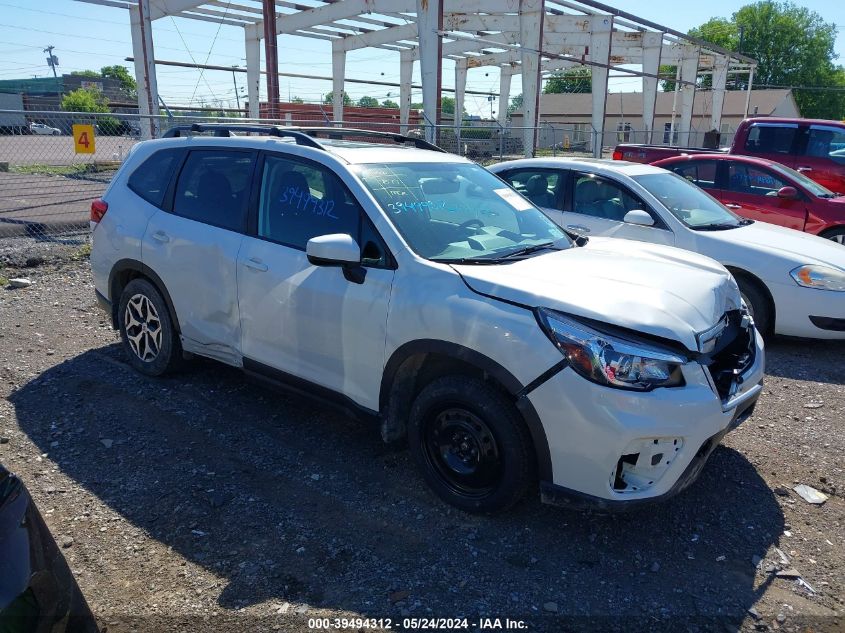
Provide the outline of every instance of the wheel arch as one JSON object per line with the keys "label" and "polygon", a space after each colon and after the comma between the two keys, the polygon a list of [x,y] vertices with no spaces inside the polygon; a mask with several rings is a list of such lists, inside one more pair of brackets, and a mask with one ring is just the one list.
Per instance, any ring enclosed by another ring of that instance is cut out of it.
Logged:
{"label": "wheel arch", "polygon": [[173,324],[177,333],[182,332],[177,314],[170,295],[164,282],[156,272],[144,263],[133,259],[121,259],[114,264],[110,273],[108,282],[109,296],[112,307],[112,324],[114,328],[118,329],[118,307],[120,295],[127,284],[134,279],[143,278],[152,283],[161,294],[166,304]]}
{"label": "wheel arch", "polygon": [[839,224],[827,228],[819,233],[819,236],[828,239],[833,239],[829,236],[836,234],[845,234],[845,224]]}
{"label": "wheel arch", "polygon": [[408,342],[396,349],[386,363],[382,376],[379,401],[382,423],[381,434],[385,441],[395,441],[405,437],[407,421],[414,398],[419,391],[437,377],[451,373],[474,376],[492,385],[507,396],[516,408],[529,431],[535,455],[538,475],[541,480],[552,481],[552,467],[547,437],[541,421],[529,399],[523,394],[524,386],[510,371],[496,361],[477,351],[459,344],[440,340],[423,339]]}
{"label": "wheel arch", "polygon": [[769,332],[764,332],[764,334],[773,334],[776,328],[777,311],[773,297],[767,285],[757,276],[738,266],[725,265],[728,271],[735,277],[740,277],[756,286],[763,294],[767,301],[771,316],[771,320],[769,328]]}

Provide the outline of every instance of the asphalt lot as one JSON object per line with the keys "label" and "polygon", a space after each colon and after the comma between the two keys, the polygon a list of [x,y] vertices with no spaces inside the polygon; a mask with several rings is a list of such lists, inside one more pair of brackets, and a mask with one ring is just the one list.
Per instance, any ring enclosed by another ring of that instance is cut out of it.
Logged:
{"label": "asphalt lot", "polygon": [[[600,516],[548,507],[531,498],[506,515],[489,518],[469,516],[446,507],[428,491],[404,448],[382,445],[377,432],[306,399],[273,393],[246,381],[238,371],[210,362],[195,362],[177,376],[151,380],[132,372],[95,302],[86,262],[68,262],[23,270],[0,269],[0,275],[25,274],[36,283],[25,290],[0,290],[0,433],[0,462],[23,476],[96,614],[109,631],[306,631],[312,617],[391,618],[396,629],[406,617],[465,617],[473,624],[487,617],[524,621],[530,631],[603,630],[731,630],[840,631],[845,627],[845,472],[845,344],[777,340],[768,346],[767,385],[754,416],[726,438],[693,486],[671,501],[624,515]],[[801,482],[831,494],[824,506],[809,505],[790,489]]]}

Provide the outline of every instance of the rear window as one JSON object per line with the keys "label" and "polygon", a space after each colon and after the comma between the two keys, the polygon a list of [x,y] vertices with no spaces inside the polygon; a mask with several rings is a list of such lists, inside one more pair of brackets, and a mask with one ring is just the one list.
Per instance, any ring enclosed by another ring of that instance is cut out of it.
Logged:
{"label": "rear window", "polygon": [[132,191],[153,205],[161,207],[172,175],[181,157],[183,150],[179,149],[169,149],[156,152],[146,159],[129,177],[128,186]]}
{"label": "rear window", "polygon": [[716,188],[716,183],[717,161],[691,161],[678,165],[673,165],[669,168],[680,176],[703,188]]}

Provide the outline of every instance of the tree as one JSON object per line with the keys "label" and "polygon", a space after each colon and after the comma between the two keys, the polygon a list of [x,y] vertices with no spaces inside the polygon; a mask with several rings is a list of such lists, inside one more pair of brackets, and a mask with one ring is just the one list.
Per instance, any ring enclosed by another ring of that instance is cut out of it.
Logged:
{"label": "tree", "polygon": [[[696,28],[690,30],[690,34],[753,58],[758,62],[754,77],[754,85],[761,87],[794,87],[793,93],[803,116],[839,119],[845,117],[845,92],[837,90],[818,90],[809,88],[842,88],[844,68],[834,65],[835,54],[836,24],[828,23],[817,13],[791,3],[767,0],[741,7],[730,19],[714,18]],[[663,81],[663,89],[674,90],[674,81]],[[730,88],[745,88],[743,80],[737,79]],[[739,50],[740,31],[743,32],[742,50]],[[709,86],[709,80],[702,85]]]}
{"label": "tree", "polygon": [[508,104],[507,112],[509,115],[522,110],[523,104],[523,94],[519,94],[511,98],[509,106]]}
{"label": "tree", "polygon": [[123,90],[128,96],[133,97],[137,96],[137,86],[135,78],[129,72],[126,67],[119,65],[114,65],[101,68],[101,76],[104,78],[111,78],[119,81]]}
{"label": "tree", "polygon": [[[441,96],[441,114],[449,114],[454,116],[455,114],[456,101],[454,97],[445,96]],[[468,117],[468,114],[465,108],[463,108],[462,118]]]}
{"label": "tree", "polygon": [[102,92],[94,88],[80,88],[63,95],[61,103],[61,108],[66,111],[77,112],[105,113],[110,111],[108,107],[107,101]]}
{"label": "tree", "polygon": [[572,93],[592,93],[591,70],[585,67],[576,67],[561,71],[554,72],[545,84],[543,91],[544,94]]}
{"label": "tree", "polygon": [[[348,106],[352,105],[352,100],[350,96],[345,91],[342,93],[343,97],[342,96],[344,106]],[[324,104],[333,104],[333,92],[331,91],[325,95],[324,100]]]}
{"label": "tree", "polygon": [[418,110],[422,110],[424,105],[420,102],[413,102],[411,105],[411,109]]}
{"label": "tree", "polygon": [[291,100],[290,102],[296,104],[303,104],[304,100],[300,97],[298,96],[294,96]]}
{"label": "tree", "polygon": [[94,79],[99,79],[103,76],[101,74],[95,71],[89,70],[84,70],[82,71],[74,71],[69,74],[72,76],[77,76]]}
{"label": "tree", "polygon": [[381,106],[385,108],[398,109],[400,105],[396,102],[389,99],[387,99],[382,102]]}
{"label": "tree", "polygon": [[377,99],[373,97],[369,96],[362,96],[358,101],[357,105],[360,107],[376,108],[379,107],[379,103]]}

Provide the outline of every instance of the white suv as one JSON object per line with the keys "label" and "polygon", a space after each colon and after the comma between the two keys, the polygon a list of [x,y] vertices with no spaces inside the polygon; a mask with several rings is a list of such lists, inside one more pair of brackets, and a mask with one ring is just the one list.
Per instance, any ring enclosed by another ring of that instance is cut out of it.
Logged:
{"label": "white suv", "polygon": [[480,166],[414,138],[339,129],[260,128],[264,136],[229,136],[232,130],[256,132],[257,126],[195,126],[170,132],[171,138],[136,144],[101,200],[92,203],[93,245],[91,260],[98,297],[119,330],[131,365],[147,375],[160,375],[190,353],[217,359],[270,382],[313,394],[353,412],[379,420],[385,442],[405,438],[428,483],[444,500],[467,511],[490,512],[507,508],[538,483],[544,501],[621,508],[669,496],[691,483],[723,435],[750,415],[761,391],[764,358],[762,342],[742,304],[735,281],[723,267],[708,258],[673,248],[614,239],[570,237],[527,200]]}

